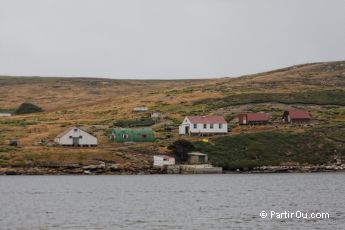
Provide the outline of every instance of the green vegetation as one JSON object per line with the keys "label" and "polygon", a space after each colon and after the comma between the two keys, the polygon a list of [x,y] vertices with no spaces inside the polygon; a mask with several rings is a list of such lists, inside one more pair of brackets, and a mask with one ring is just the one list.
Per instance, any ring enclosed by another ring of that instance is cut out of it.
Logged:
{"label": "green vegetation", "polygon": [[200,115],[205,113],[207,109],[207,106],[201,103],[199,104],[194,104],[187,102],[182,102],[184,103],[174,104],[161,104],[156,107],[155,108],[163,113],[168,113],[166,114],[173,113],[177,113],[181,115],[181,116],[185,116],[193,114],[194,115]]}
{"label": "green vegetation", "polygon": [[286,163],[313,164],[323,164],[331,161],[334,154],[339,153],[344,154],[345,146],[344,144],[335,143],[327,140],[327,136],[324,136],[321,131],[309,131],[301,134],[282,132],[267,132],[243,134],[235,136],[226,136],[213,138],[210,143],[198,142],[194,143],[197,149],[209,155],[210,160],[216,164],[229,170],[240,169],[251,169],[256,166],[279,165]]}
{"label": "green vegetation", "polygon": [[19,115],[22,114],[28,114],[32,113],[43,112],[43,109],[33,104],[29,103],[22,103],[19,107],[15,112],[15,114]]}
{"label": "green vegetation", "polygon": [[206,104],[210,109],[221,108],[229,106],[247,104],[254,103],[263,103],[272,102],[288,104],[307,104],[330,105],[345,105],[345,90],[326,90],[324,91],[309,91],[290,93],[286,94],[282,93],[247,93],[235,95],[227,96],[223,98],[219,99],[208,99],[196,101],[193,103],[196,105],[202,104]]}
{"label": "green vegetation", "polygon": [[11,114],[15,112],[15,109],[5,108],[0,108],[0,113],[11,113]]}
{"label": "green vegetation", "polygon": [[117,127],[129,128],[134,127],[140,127],[151,126],[156,123],[155,122],[152,118],[146,117],[142,117],[144,118],[129,120],[119,120],[114,123],[114,126]]}
{"label": "green vegetation", "polygon": [[194,150],[195,149],[194,145],[190,142],[186,140],[182,139],[181,139],[172,143],[172,144],[167,148],[171,150],[177,162],[181,162],[183,163],[187,161],[188,157],[187,153],[188,153]]}

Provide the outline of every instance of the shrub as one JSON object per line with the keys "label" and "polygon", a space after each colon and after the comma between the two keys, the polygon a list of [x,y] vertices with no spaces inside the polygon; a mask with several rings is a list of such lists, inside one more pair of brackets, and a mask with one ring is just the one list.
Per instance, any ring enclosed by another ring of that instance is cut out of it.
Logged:
{"label": "shrub", "polygon": [[195,149],[194,145],[190,142],[186,140],[182,139],[181,139],[174,142],[169,146],[168,147],[169,150],[171,150],[177,162],[186,162],[188,158],[188,156],[187,154]]}
{"label": "shrub", "polygon": [[33,104],[29,103],[22,103],[19,107],[15,112],[15,114],[19,115],[22,114],[28,114],[32,113],[43,112],[43,109]]}
{"label": "shrub", "polygon": [[155,122],[152,118],[145,117],[143,118],[131,120],[119,120],[115,122],[114,121],[114,126],[117,127],[129,128],[134,127],[140,127],[151,126],[156,123]]}

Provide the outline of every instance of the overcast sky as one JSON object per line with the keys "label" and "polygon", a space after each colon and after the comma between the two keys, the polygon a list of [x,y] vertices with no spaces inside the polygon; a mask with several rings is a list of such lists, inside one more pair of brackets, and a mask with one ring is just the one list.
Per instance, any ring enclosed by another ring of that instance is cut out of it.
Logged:
{"label": "overcast sky", "polygon": [[345,0],[129,0],[0,0],[0,75],[109,77],[114,78],[152,78],[157,79],[180,78],[195,78],[235,76],[263,71],[302,63],[337,60],[345,60]]}

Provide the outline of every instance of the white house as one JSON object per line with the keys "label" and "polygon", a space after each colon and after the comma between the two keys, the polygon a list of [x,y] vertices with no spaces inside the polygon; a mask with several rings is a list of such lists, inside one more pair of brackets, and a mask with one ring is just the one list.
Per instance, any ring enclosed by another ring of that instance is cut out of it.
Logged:
{"label": "white house", "polygon": [[53,140],[57,143],[63,146],[97,146],[98,142],[97,138],[77,127],[71,127],[60,134]]}
{"label": "white house", "polygon": [[168,156],[164,155],[157,155],[155,156],[154,157],[154,161],[153,165],[156,166],[163,167],[161,166],[168,165],[175,165],[175,158],[173,157]]}
{"label": "white house", "polygon": [[226,134],[228,131],[228,125],[223,116],[186,116],[179,128],[179,134],[182,135],[199,135],[220,134]]}
{"label": "white house", "polygon": [[9,117],[13,115],[10,113],[4,112],[0,112],[0,117]]}

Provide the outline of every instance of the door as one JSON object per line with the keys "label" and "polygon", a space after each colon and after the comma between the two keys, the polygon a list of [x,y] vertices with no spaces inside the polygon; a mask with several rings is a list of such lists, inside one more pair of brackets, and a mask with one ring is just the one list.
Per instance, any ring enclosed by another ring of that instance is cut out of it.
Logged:
{"label": "door", "polygon": [[79,137],[73,137],[73,146],[79,146]]}
{"label": "door", "polygon": [[185,134],[189,134],[189,126],[185,126]]}
{"label": "door", "polygon": [[205,161],[205,156],[198,156],[198,163],[204,163]]}

